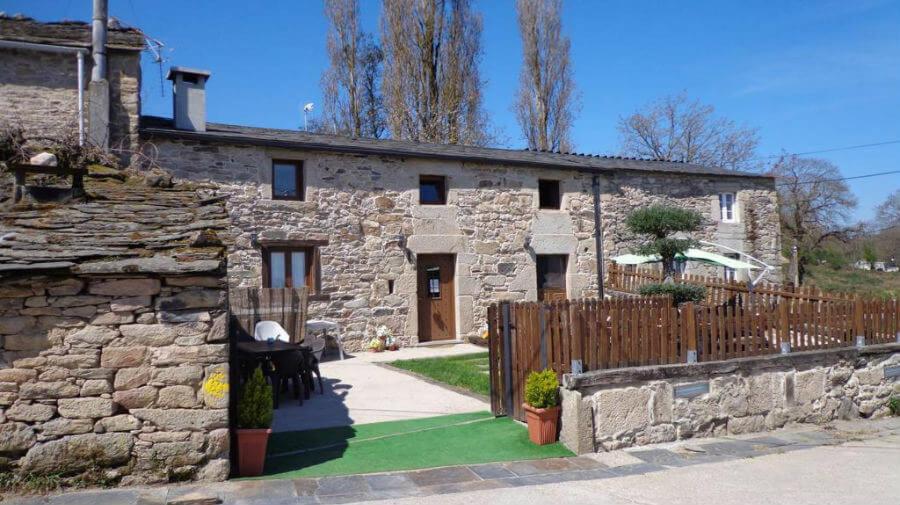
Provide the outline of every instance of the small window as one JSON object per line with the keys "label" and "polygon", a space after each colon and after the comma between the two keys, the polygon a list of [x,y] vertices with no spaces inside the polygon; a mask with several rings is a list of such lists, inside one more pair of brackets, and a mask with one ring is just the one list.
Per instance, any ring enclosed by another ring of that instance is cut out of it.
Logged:
{"label": "small window", "polygon": [[[736,281],[736,269],[728,267],[723,267],[723,276],[724,280],[729,281]],[[740,255],[736,253],[725,253],[724,256],[736,260],[740,259]]]}
{"label": "small window", "polygon": [[719,195],[720,210],[722,222],[736,222],[735,195],[734,193],[723,193]]}
{"label": "small window", "polygon": [[266,248],[263,252],[263,285],[267,288],[289,288],[307,286],[311,294],[316,292],[318,275],[317,271],[318,267],[317,250],[312,247],[284,248]]}
{"label": "small window", "polygon": [[436,266],[426,268],[427,290],[428,297],[432,299],[441,299],[440,267]]}
{"label": "small window", "polygon": [[304,200],[304,187],[302,163],[294,161],[273,161],[272,166],[272,198],[283,200]]}
{"label": "small window", "polygon": [[427,205],[446,205],[447,200],[446,179],[444,176],[420,175],[420,204]]}
{"label": "small window", "polygon": [[560,209],[561,205],[560,182],[556,180],[547,180],[541,179],[539,182],[539,208],[544,209]]}

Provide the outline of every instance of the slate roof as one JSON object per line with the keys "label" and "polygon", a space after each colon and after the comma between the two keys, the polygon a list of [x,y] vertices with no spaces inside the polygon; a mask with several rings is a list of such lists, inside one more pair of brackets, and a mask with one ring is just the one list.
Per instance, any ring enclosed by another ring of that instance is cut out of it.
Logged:
{"label": "slate roof", "polygon": [[223,198],[212,195],[215,190],[211,185],[200,186],[190,183],[177,183],[170,187],[150,187],[143,175],[133,172],[117,172],[123,177],[112,177],[109,173],[84,177],[85,196],[65,203],[11,203],[12,175],[0,169],[0,277],[38,270],[66,270],[80,274],[153,273],[173,275],[217,271],[223,266],[228,219]]}
{"label": "slate roof", "polygon": [[[91,48],[91,25],[85,22],[77,21],[42,22],[20,15],[11,16],[0,12],[0,39],[42,44],[60,45]],[[112,48],[134,50],[143,50],[145,41],[143,33],[135,28],[120,26],[114,19],[110,17],[107,46]]]}
{"label": "slate roof", "polygon": [[435,144],[384,139],[353,138],[345,136],[214,123],[208,123],[206,132],[187,131],[175,129],[171,119],[153,116],[141,116],[141,135],[147,138],[173,138],[222,143],[360,154],[370,154],[406,157],[439,159],[560,169],[570,169],[593,172],[622,171],[620,170],[769,179],[773,177],[754,173],[742,172],[688,163],[609,156],[493,148],[444,144]]}

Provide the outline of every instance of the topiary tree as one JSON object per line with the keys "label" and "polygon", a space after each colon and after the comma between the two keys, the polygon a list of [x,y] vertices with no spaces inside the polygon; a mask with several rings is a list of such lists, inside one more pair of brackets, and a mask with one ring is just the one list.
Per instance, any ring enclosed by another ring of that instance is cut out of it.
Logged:
{"label": "topiary tree", "polygon": [[531,372],[526,379],[525,392],[525,402],[533,408],[544,408],[555,407],[558,403],[558,395],[559,383],[557,379],[556,374],[552,369],[546,369],[539,372]]}
{"label": "topiary tree", "polygon": [[244,386],[241,397],[238,403],[238,429],[266,429],[271,426],[273,415],[273,395],[271,386],[267,383],[260,368],[256,368],[251,377]]}
{"label": "topiary tree", "polygon": [[626,226],[634,233],[648,236],[648,240],[637,249],[637,254],[648,255],[659,255],[662,260],[664,276],[669,277],[674,272],[676,255],[686,251],[695,244],[695,240],[688,238],[680,239],[669,236],[675,233],[696,231],[702,222],[702,216],[696,211],[665,205],[653,205],[633,211],[626,219]]}

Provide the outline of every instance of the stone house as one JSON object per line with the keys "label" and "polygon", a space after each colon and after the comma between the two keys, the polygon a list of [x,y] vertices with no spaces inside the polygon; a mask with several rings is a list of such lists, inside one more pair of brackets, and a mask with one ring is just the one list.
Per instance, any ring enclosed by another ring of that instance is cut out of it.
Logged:
{"label": "stone house", "polygon": [[[355,139],[331,135],[207,123],[205,89],[211,78],[209,72],[175,67],[167,75],[173,83],[173,119],[143,116],[136,131],[131,121],[117,125],[129,130],[109,135],[139,139],[144,154],[139,161],[158,164],[185,180],[214,182],[230,194],[227,204],[235,243],[228,251],[230,286],[309,286],[311,317],[339,321],[348,349],[361,349],[379,325],[388,325],[404,344],[464,339],[479,334],[485,326],[486,308],[493,301],[571,298],[597,296],[598,259],[595,234],[602,230],[602,257],[606,259],[630,251],[639,240],[625,229],[623,220],[632,210],[656,202],[668,202],[698,210],[706,219],[698,237],[745,252],[777,267],[780,263],[780,236],[773,178],[684,163],[561,153],[426,144],[389,140]],[[698,272],[732,275],[726,272],[699,268]],[[9,57],[0,45],[0,62]],[[127,76],[140,82],[139,70]]]}
{"label": "stone house", "polygon": [[171,184],[171,177],[107,171],[86,176],[82,198],[35,200],[37,194],[55,191],[48,187],[15,204],[9,197],[13,184],[11,175],[0,172],[0,473],[77,475],[97,471],[124,484],[163,482],[188,479],[223,480],[229,476],[229,357],[225,247],[219,235],[228,231],[225,204],[195,184]]}

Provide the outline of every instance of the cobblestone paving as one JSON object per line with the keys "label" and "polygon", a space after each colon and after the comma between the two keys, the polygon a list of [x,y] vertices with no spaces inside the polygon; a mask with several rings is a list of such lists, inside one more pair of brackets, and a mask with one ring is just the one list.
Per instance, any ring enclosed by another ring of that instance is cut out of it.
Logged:
{"label": "cobblestone paving", "polygon": [[233,481],[224,483],[145,488],[84,491],[51,496],[11,499],[8,504],[93,505],[264,505],[332,504],[411,497],[423,497],[450,493],[586,480],[602,479],[664,471],[673,468],[763,456],[855,441],[900,435],[900,417],[874,421],[837,422],[823,427],[798,427],[742,437],[711,438],[575,457],[438,468],[405,472],[284,480]]}

